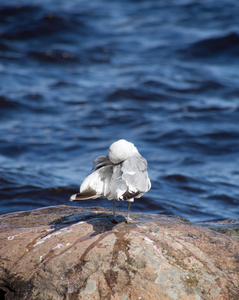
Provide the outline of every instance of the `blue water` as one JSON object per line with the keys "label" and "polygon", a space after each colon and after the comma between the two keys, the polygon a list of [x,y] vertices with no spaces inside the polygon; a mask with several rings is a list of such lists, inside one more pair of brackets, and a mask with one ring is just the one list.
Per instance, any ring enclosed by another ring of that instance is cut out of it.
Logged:
{"label": "blue water", "polygon": [[[142,155],[148,160],[152,189],[140,199],[134,202],[131,207],[132,211],[179,215],[193,221],[205,221],[238,218],[239,202],[239,2],[235,0],[158,0],[136,1],[116,0],[112,1],[64,0],[2,0],[0,4],[0,214],[62,204],[71,205],[112,207],[112,203],[104,199],[73,203],[69,202],[69,196],[77,191],[82,181],[90,173],[92,160],[99,155],[106,155],[109,145],[118,139],[123,138],[135,143]],[[127,209],[127,203],[117,203],[117,208]]]}

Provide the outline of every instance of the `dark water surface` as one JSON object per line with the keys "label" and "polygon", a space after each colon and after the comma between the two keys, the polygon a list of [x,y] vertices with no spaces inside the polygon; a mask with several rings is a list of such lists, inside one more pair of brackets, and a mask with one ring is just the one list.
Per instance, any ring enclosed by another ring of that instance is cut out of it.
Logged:
{"label": "dark water surface", "polygon": [[[70,195],[76,192],[85,176],[90,172],[92,160],[97,156],[107,154],[108,146],[117,139],[124,138],[135,143],[141,153],[148,161],[152,188],[144,197],[132,204],[132,211],[179,215],[193,221],[199,221],[238,218],[239,200],[239,1],[235,0],[180,0],[115,1],[98,0],[94,1],[80,0],[61,1],[57,0],[5,0],[0,3],[0,214],[60,204],[77,205],[68,201]],[[78,205],[112,207],[112,202],[103,199],[82,202]],[[127,209],[127,203],[118,203],[118,208]]]}

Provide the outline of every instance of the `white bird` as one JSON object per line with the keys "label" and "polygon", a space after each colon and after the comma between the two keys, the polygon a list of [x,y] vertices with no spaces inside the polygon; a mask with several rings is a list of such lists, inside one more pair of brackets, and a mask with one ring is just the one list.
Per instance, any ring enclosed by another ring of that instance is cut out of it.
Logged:
{"label": "white bird", "polygon": [[134,198],[139,198],[151,188],[151,183],[147,171],[147,160],[141,156],[134,144],[122,139],[113,143],[109,148],[108,156],[99,156],[93,161],[94,167],[92,168],[93,172],[88,176],[85,179],[81,185],[80,189],[80,193],[75,194],[70,197],[70,201],[102,198],[106,198],[109,200],[113,200],[113,221],[117,222],[115,218],[115,210],[116,200],[121,201],[128,201],[128,213],[126,222],[130,222],[129,213],[131,202],[134,202]]}

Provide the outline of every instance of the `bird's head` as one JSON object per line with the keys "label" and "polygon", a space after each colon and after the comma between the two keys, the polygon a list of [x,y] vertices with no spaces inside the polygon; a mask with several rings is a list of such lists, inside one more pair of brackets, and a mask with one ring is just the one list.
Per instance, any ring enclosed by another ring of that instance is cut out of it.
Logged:
{"label": "bird's head", "polygon": [[113,143],[109,148],[109,156],[108,154],[109,159],[113,164],[117,164],[125,160],[134,154],[138,152],[137,148],[134,145],[134,144],[123,139],[122,139]]}

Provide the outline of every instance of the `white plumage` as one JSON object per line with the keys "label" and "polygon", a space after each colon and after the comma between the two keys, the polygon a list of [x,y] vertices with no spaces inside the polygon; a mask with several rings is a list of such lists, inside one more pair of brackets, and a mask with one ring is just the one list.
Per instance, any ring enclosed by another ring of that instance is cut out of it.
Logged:
{"label": "white plumage", "polygon": [[87,176],[81,185],[80,189],[80,193],[72,195],[70,199],[71,201],[101,198],[106,198],[109,200],[113,200],[113,204],[114,222],[115,220],[115,200],[128,202],[128,213],[127,222],[129,222],[129,215],[130,203],[134,201],[134,198],[139,198],[151,188],[151,183],[147,171],[147,160],[141,156],[134,144],[122,139],[115,142],[110,146],[108,156],[98,156],[93,162],[94,166],[93,171],[89,176]]}

